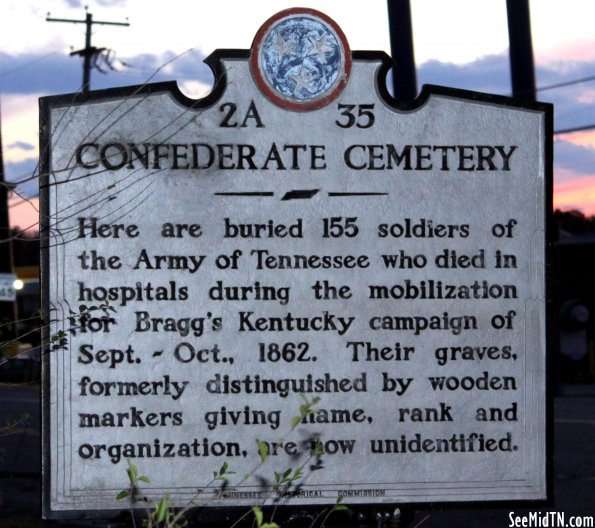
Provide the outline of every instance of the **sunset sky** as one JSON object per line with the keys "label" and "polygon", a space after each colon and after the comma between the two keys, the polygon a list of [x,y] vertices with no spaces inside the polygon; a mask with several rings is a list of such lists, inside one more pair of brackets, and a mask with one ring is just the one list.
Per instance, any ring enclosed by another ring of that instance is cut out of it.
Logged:
{"label": "sunset sky", "polygon": [[[82,67],[80,57],[69,57],[70,51],[84,47],[85,24],[54,23],[45,21],[48,10],[54,18],[84,19],[86,4],[96,20],[123,22],[128,18],[131,27],[94,26],[92,45],[111,49],[110,62],[98,64],[107,72],[92,71],[92,89],[176,79],[187,96],[198,97],[208,92],[212,81],[210,69],[201,61],[217,48],[249,48],[256,32],[262,23],[277,11],[294,6],[312,7],[324,12],[336,21],[346,34],[352,49],[378,49],[390,52],[385,0],[327,0],[290,2],[283,0],[220,0],[210,2],[179,0],[157,3],[140,0],[20,0],[2,2],[0,9],[0,98],[5,171],[7,180],[21,183],[10,207],[12,225],[26,228],[37,224],[36,199],[38,182],[35,177],[38,152],[38,98],[47,95],[76,92],[81,87]],[[506,95],[511,95],[505,0],[411,0],[419,87],[426,83]],[[538,100],[555,103],[555,131],[595,124],[595,2],[591,0],[534,0],[530,2],[538,95]],[[555,136],[554,208],[578,209],[588,215],[595,215],[595,129]]]}

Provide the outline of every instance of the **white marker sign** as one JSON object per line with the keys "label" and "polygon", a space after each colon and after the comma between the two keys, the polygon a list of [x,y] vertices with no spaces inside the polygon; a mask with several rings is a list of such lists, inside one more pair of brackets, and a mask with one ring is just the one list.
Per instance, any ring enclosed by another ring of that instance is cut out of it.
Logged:
{"label": "white marker sign", "polygon": [[[345,504],[541,500],[547,496],[545,223],[551,207],[551,106],[437,87],[426,87],[413,107],[395,105],[385,87],[389,59],[380,52],[352,52],[336,23],[314,10],[293,9],[274,16],[257,33],[251,52],[218,50],[208,60],[215,73],[214,93],[202,101],[188,100],[170,83],[42,99],[43,168],[45,307],[51,321],[45,362],[45,514],[127,508],[115,495],[128,486],[128,460],[151,480],[141,484],[142,494],[156,501],[167,492],[181,506],[200,493],[198,504],[218,507],[267,504],[311,505],[334,504],[343,496]],[[290,469],[303,475],[290,483],[275,481]],[[230,481],[222,492],[221,467]]]}
{"label": "white marker sign", "polygon": [[14,301],[16,298],[16,290],[14,286],[14,283],[17,277],[11,273],[0,273],[0,301]]}

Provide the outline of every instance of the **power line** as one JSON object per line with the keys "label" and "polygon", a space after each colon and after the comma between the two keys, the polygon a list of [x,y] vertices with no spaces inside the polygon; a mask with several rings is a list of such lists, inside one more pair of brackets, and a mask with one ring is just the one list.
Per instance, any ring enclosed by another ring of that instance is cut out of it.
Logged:
{"label": "power line", "polygon": [[129,22],[117,22],[99,21],[93,20],[91,13],[87,12],[84,20],[63,19],[51,18],[47,16],[45,21],[54,22],[61,22],[78,24],[82,23],[86,24],[86,31],[85,48],[71,52],[71,55],[78,55],[82,56],[84,60],[83,67],[83,78],[82,93],[88,93],[90,86],[90,72],[97,60],[97,56],[106,48],[97,48],[91,45],[92,25],[100,25],[130,26]]}
{"label": "power line", "polygon": [[578,127],[576,127],[554,131],[554,135],[564,134],[588,130],[595,129],[595,124],[589,124],[591,125],[586,125]]}
{"label": "power line", "polygon": [[542,91],[559,88],[595,80],[595,75],[587,77],[573,80],[540,87],[537,88],[536,91]]}

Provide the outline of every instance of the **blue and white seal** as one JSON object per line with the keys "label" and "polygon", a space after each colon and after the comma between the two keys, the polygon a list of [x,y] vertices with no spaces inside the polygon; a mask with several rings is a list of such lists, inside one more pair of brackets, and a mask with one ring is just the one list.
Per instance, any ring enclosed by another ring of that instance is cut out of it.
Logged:
{"label": "blue and white seal", "polygon": [[312,9],[294,8],[279,13],[263,24],[256,36],[252,48],[251,63],[252,73],[259,87],[266,97],[278,105],[293,110],[303,111],[316,109],[324,106],[337,97],[347,82],[351,65],[350,51],[345,37],[338,25],[325,15]]}

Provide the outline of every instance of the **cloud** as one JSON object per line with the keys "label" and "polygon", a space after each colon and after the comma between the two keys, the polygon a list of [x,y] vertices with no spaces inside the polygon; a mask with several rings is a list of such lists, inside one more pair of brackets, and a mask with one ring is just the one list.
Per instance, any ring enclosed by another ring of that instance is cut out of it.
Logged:
{"label": "cloud", "polygon": [[124,59],[125,66],[118,73],[123,77],[135,77],[142,83],[147,81],[154,82],[163,80],[196,81],[211,85],[213,81],[213,77],[210,68],[203,62],[206,57],[203,53],[197,50],[190,50],[179,55],[169,51],[160,55],[146,54]]}
{"label": "cloud", "polygon": [[418,67],[418,83],[423,84],[434,84],[475,91],[505,95],[510,95],[510,76],[507,55],[491,55],[466,64],[445,63],[433,60],[422,64]]}
{"label": "cloud", "polygon": [[595,215],[595,175],[588,178],[572,179],[572,174],[570,173],[565,181],[555,185],[554,190],[554,208],[558,208],[568,210],[576,209],[581,211],[587,216]]}
{"label": "cloud", "polygon": [[6,146],[7,149],[19,149],[29,151],[35,150],[35,145],[21,141],[17,141],[13,143]]}
{"label": "cloud", "polygon": [[[145,54],[127,58],[120,58],[112,54],[103,56],[97,60],[96,66],[91,73],[91,89],[98,89],[163,81],[167,80],[196,81],[211,85],[213,81],[209,67],[203,63],[205,55],[199,51],[194,50],[179,55],[169,51],[162,54]],[[50,95],[75,92],[80,89],[82,82],[82,62],[80,58],[57,53],[47,55],[31,53],[12,55],[0,52],[0,92],[7,94],[35,94]]]}
{"label": "cloud", "polygon": [[545,52],[538,52],[536,55],[536,61],[540,64],[546,64],[557,61],[579,60],[580,61],[591,61],[595,60],[595,49],[592,40],[582,40],[580,41],[573,41],[553,49],[548,50]]}
{"label": "cloud", "polygon": [[[95,0],[94,4],[104,7],[113,7],[119,5],[125,5],[126,0]],[[88,5],[88,0],[65,0],[69,7],[76,8],[81,8]]]}
{"label": "cloud", "polygon": [[24,160],[15,162],[5,162],[5,173],[6,181],[11,182],[24,182],[17,185],[16,189],[19,196],[26,197],[38,196],[38,187],[39,183],[36,177],[37,173],[38,160],[35,156],[34,158],[28,158]]}
{"label": "cloud", "polygon": [[30,93],[53,94],[76,91],[81,83],[81,70],[80,61],[63,54],[52,54],[48,55],[28,53],[16,55],[12,55],[0,52],[0,62],[3,66],[0,72],[0,89],[4,93],[18,93],[25,94]]}
{"label": "cloud", "polygon": [[[554,128],[558,130],[593,124],[595,123],[595,107],[592,102],[593,89],[595,81],[576,83],[549,89],[538,90],[537,95],[539,100],[553,103],[555,107],[555,119]],[[592,77],[595,73],[595,60],[581,62],[569,60],[561,62],[553,62],[537,68],[536,75],[538,87],[548,88],[553,85],[577,81],[588,77]]]}
{"label": "cloud", "polygon": [[570,134],[566,134],[558,135],[557,138],[562,140],[566,140],[576,145],[581,145],[595,149],[595,129],[585,131],[577,132]]}
{"label": "cloud", "polygon": [[556,164],[558,167],[572,170],[575,175],[592,175],[595,171],[595,149],[588,146],[579,145],[568,141],[559,139],[555,142]]}
{"label": "cloud", "polygon": [[119,5],[125,6],[126,0],[95,0],[98,5],[105,7],[111,7]]}

